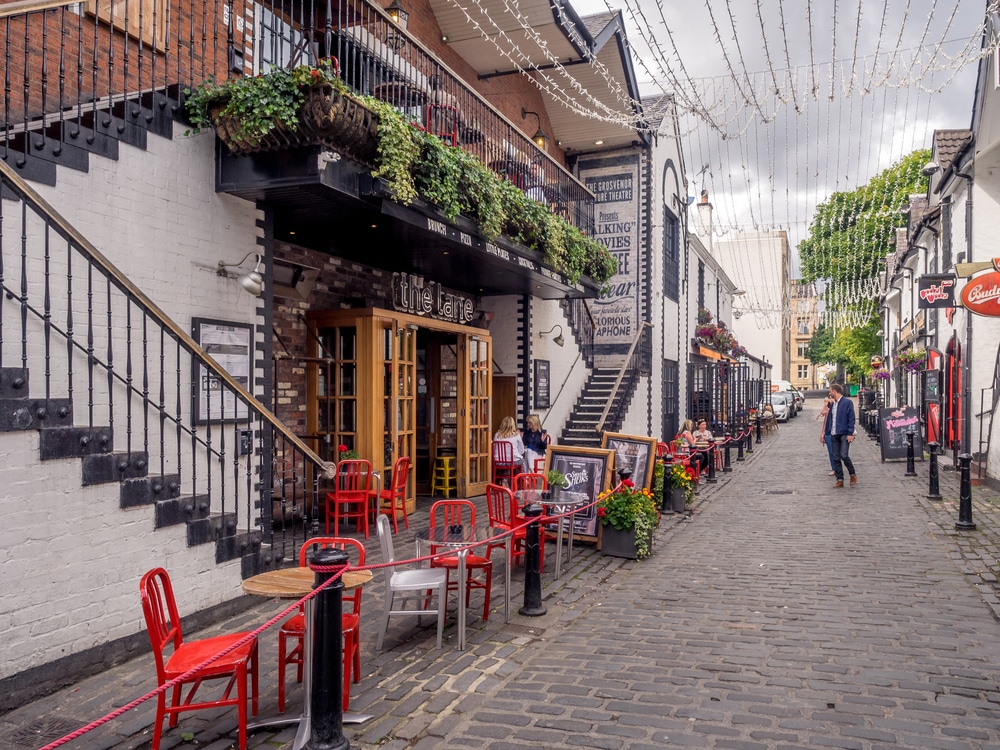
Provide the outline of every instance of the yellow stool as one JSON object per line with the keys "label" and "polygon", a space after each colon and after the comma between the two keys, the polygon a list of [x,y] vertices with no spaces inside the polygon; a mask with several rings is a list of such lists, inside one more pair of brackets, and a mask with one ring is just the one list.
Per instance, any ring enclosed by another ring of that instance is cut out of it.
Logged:
{"label": "yellow stool", "polygon": [[456,470],[453,463],[455,457],[451,456],[438,456],[435,461],[435,465],[432,484],[432,496],[450,498],[452,493],[456,493]]}

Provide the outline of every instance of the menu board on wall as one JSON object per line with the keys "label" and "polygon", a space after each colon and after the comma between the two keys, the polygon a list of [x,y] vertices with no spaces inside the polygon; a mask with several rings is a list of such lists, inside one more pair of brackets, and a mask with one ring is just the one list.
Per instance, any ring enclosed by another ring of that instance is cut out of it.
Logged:
{"label": "menu board on wall", "polygon": [[[192,323],[193,337],[201,346],[205,353],[209,355],[240,385],[249,390],[252,361],[252,325],[199,318],[193,318]],[[210,421],[246,421],[250,418],[248,406],[229,389],[220,378],[206,368],[195,362],[194,412],[198,423]]]}
{"label": "menu board on wall", "polygon": [[619,354],[628,350],[638,330],[640,306],[640,274],[639,215],[640,195],[639,162],[636,156],[629,155],[587,160],[580,163],[580,178],[595,195],[595,239],[607,247],[618,263],[617,273],[609,280],[607,290],[595,301],[590,304],[595,323],[595,356]]}

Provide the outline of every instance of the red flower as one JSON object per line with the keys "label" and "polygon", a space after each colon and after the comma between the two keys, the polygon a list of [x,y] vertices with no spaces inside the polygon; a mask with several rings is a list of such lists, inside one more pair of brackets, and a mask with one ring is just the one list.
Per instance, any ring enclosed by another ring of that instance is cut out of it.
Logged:
{"label": "red flower", "polygon": [[341,443],[338,447],[338,451],[340,452],[344,452],[348,450],[347,446]]}
{"label": "red flower", "polygon": [[630,488],[634,488],[635,486],[634,482],[628,479],[624,479],[621,483],[624,487]]}
{"label": "red flower", "polygon": [[606,514],[606,510],[603,506],[599,506],[597,509],[598,518],[599,517],[603,518]]}

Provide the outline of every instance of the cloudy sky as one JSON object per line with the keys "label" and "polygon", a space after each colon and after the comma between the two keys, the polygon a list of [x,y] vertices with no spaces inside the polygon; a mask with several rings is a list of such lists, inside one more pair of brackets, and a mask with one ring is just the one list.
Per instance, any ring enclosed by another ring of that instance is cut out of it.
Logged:
{"label": "cloudy sky", "polygon": [[573,7],[583,15],[617,9],[624,13],[643,94],[674,93],[688,114],[683,120],[685,161],[692,196],[707,188],[716,213],[716,236],[761,229],[786,229],[794,246],[805,237],[816,204],[838,190],[852,190],[917,148],[929,148],[934,128],[969,128],[986,5],[985,0],[669,0],[574,0]]}

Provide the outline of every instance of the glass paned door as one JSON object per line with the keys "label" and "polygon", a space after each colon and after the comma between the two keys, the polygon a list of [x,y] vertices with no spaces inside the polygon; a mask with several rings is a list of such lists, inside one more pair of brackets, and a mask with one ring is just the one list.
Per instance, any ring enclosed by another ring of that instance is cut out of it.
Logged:
{"label": "glass paned door", "polygon": [[319,333],[323,351],[334,353],[334,362],[316,366],[315,411],[315,424],[312,434],[316,436],[318,443],[314,448],[320,456],[327,460],[335,462],[339,460],[338,445],[344,445],[350,449],[356,449],[357,427],[357,365],[356,356],[357,334],[355,326],[324,328]]}
{"label": "glass paned door", "polygon": [[[412,462],[416,455],[416,360],[417,356],[416,345],[417,329],[389,324],[384,327],[382,336],[383,346],[383,459],[382,476],[387,484],[394,461],[402,456],[409,456]],[[412,497],[413,493],[409,492],[407,496]]]}
{"label": "glass paned door", "polygon": [[468,481],[470,493],[478,490],[479,485],[485,490],[485,484],[490,481],[490,463],[491,437],[490,433],[491,369],[490,342],[473,336],[468,338],[468,355],[469,397],[468,401],[469,457],[469,476]]}

